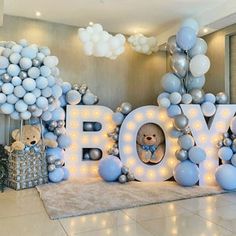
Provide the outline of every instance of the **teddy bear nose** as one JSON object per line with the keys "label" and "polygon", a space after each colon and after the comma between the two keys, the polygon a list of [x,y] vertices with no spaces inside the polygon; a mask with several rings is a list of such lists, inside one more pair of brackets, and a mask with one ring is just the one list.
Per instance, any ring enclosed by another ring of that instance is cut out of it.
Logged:
{"label": "teddy bear nose", "polygon": [[32,145],[36,143],[36,141],[31,141],[31,143]]}
{"label": "teddy bear nose", "polygon": [[151,140],[153,138],[151,137],[147,137],[147,140]]}

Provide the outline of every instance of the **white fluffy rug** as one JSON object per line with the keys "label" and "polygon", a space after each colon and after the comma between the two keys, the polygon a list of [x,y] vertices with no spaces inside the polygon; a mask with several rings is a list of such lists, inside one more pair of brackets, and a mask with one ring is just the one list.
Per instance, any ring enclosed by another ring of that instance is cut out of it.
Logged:
{"label": "white fluffy rug", "polygon": [[48,214],[51,219],[57,219],[65,217],[77,216],[81,215],[128,208],[151,204],[178,200],[222,193],[225,192],[217,187],[201,187],[197,186],[193,187],[182,187],[173,182],[167,182],[158,183],[154,182],[150,183],[140,182],[130,182],[125,184],[113,183],[107,183],[97,179],[90,179],[92,180],[76,181],[67,181],[57,184],[48,184],[36,186]]}

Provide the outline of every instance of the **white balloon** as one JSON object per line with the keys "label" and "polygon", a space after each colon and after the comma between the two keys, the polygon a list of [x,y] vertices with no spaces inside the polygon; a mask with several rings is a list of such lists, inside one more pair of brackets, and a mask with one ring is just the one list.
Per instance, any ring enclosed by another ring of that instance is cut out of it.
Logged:
{"label": "white balloon", "polygon": [[83,30],[85,31],[80,31],[79,33],[79,37],[82,42],[84,43],[90,40],[90,36],[87,31]]}
{"label": "white balloon", "polygon": [[209,70],[210,66],[210,61],[208,57],[204,55],[195,55],[190,61],[189,68],[190,66],[190,71],[194,77],[199,77],[204,75]]}

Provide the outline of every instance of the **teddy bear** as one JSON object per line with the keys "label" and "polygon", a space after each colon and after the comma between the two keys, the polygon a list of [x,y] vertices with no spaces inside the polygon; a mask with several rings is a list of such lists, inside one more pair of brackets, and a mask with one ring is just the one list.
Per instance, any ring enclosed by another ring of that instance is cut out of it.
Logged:
{"label": "teddy bear", "polygon": [[[41,130],[39,126],[28,125],[24,125],[22,128],[22,135],[20,129],[16,129],[12,131],[12,137],[15,141],[10,145],[12,146],[5,146],[5,149],[10,152],[14,151],[15,150],[20,151],[25,149],[25,147],[32,147],[36,145],[38,145],[42,143],[41,136]],[[43,141],[44,145],[50,147],[54,148],[57,147],[57,142],[53,140],[44,139]]]}
{"label": "teddy bear", "polygon": [[145,163],[152,164],[156,164],[160,162],[163,159],[165,151],[165,141],[164,134],[161,128],[153,123],[149,123],[144,125],[139,129],[137,136],[136,142],[137,146],[137,151],[140,159]]}

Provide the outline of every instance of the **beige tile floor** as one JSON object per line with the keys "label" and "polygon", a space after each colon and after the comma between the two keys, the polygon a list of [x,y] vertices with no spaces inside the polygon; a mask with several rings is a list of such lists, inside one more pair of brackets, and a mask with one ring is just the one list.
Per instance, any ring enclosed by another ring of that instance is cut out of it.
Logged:
{"label": "beige tile floor", "polygon": [[74,235],[81,236],[127,236],[125,235],[149,236],[154,235],[159,236],[223,236],[227,235],[231,236],[236,235],[236,193],[230,193],[219,195],[185,200],[162,204],[151,205],[147,206],[104,213],[63,219],[59,220],[50,220],[45,211],[36,189],[17,191],[7,189],[4,193],[0,193],[0,236],[48,236]]}

